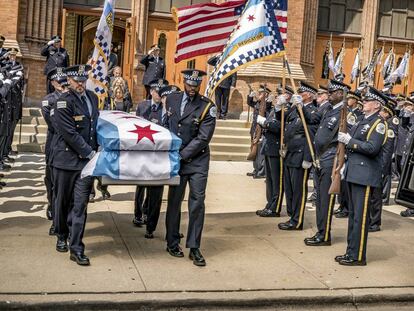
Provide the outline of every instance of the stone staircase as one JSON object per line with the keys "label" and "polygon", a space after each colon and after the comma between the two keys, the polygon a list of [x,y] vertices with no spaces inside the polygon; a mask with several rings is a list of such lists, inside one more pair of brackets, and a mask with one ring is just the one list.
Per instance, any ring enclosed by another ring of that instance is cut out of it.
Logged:
{"label": "stone staircase", "polygon": [[[211,150],[212,160],[217,161],[245,161],[250,149],[250,133],[249,135],[250,124],[245,121],[235,120],[217,120],[215,132],[210,146]],[[14,148],[23,152],[44,152],[44,148],[46,140],[47,126],[42,116],[39,108],[24,108],[23,113],[21,138],[19,143],[20,122],[16,128],[13,143]]]}

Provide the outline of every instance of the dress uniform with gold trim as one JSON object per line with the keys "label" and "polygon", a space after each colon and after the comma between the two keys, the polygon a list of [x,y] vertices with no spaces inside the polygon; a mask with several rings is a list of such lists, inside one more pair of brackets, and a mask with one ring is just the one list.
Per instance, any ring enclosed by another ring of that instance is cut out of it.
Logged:
{"label": "dress uniform with gold trim", "polygon": [[[347,157],[343,174],[347,184],[349,196],[348,241],[347,249],[345,254],[337,257],[334,259],[342,265],[366,265],[366,256],[368,232],[370,221],[369,205],[373,188],[382,186],[382,146],[386,142],[387,132],[387,127],[384,121],[379,114],[380,107],[375,107],[374,111],[369,115],[364,114],[358,118],[356,123],[348,134],[339,132],[338,140],[346,145],[347,153]],[[371,87],[369,87],[363,98],[365,106],[370,102],[374,102],[380,106],[387,104],[387,98],[379,91]]]}

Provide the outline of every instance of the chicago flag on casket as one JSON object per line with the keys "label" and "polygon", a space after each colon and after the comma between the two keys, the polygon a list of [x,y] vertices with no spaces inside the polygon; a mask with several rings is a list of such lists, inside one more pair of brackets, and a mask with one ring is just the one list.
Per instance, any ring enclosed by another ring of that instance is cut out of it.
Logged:
{"label": "chicago flag on casket", "polygon": [[82,172],[82,177],[89,176],[106,176],[116,180],[131,180],[152,181],[169,179],[178,176],[180,160],[179,152],[181,144],[181,139],[167,129],[144,119],[121,111],[101,111],[97,126],[97,136],[100,149],[94,157],[85,167]]}

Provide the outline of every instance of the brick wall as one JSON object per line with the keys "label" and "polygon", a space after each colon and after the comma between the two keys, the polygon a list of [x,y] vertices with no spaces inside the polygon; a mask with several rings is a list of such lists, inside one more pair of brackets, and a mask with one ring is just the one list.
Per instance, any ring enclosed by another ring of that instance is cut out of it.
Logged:
{"label": "brick wall", "polygon": [[16,40],[17,36],[18,24],[19,0],[0,0],[0,6],[1,10],[0,19],[0,33],[8,39]]}
{"label": "brick wall", "polygon": [[29,71],[29,76],[28,83],[26,91],[27,101],[28,105],[33,106],[40,106],[40,101],[46,94],[46,79],[43,73],[44,65],[44,61],[35,60],[31,59],[23,59],[23,64],[25,69]]}

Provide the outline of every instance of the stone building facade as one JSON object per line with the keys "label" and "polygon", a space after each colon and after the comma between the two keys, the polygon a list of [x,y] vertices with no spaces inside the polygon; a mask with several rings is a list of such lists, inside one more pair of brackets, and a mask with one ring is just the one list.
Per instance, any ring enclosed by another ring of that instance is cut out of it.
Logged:
{"label": "stone building facade", "polygon": [[[344,69],[348,76],[344,81],[349,83],[349,74],[357,48],[363,37],[364,43],[362,62],[366,64],[375,48],[384,42],[387,48],[393,44],[399,57],[403,54],[407,46],[414,42],[412,30],[414,12],[413,1],[405,0],[296,0],[289,2],[288,19],[288,37],[287,54],[295,80],[307,79],[316,83],[326,84],[327,80],[321,78],[322,58],[327,41],[332,33],[335,54],[339,49],[345,37],[346,51]],[[28,73],[27,99],[29,105],[36,105],[45,94],[45,78],[43,74],[44,58],[40,56],[40,48],[55,34],[63,35],[64,47],[69,51],[71,64],[85,62],[93,46],[93,38],[102,10],[103,0],[0,0],[0,33],[6,37],[6,47],[20,47],[22,61]],[[209,70],[206,61],[208,56],[202,56],[192,60],[174,64],[174,56],[176,41],[176,27],[170,12],[171,6],[181,6],[193,3],[202,3],[209,0],[117,0],[113,41],[126,78],[133,92],[133,98],[135,103],[143,98],[143,88],[141,84],[143,69],[138,61],[154,42],[160,44],[167,63],[167,78],[172,84],[182,85],[180,71],[189,67],[195,67],[202,70]],[[231,94],[230,114],[237,119],[242,112],[247,110],[246,97],[250,85],[254,88],[264,81],[274,91],[282,76],[282,66],[280,60],[271,61],[255,64],[240,71],[236,88]],[[410,77],[408,90],[414,90],[414,81]],[[401,17],[405,13],[405,33]],[[378,87],[382,87],[382,80],[377,76]],[[414,62],[411,57],[410,72],[414,70],[413,66]],[[397,86],[396,91],[401,92],[403,86]],[[223,0],[211,0],[218,3]]]}

